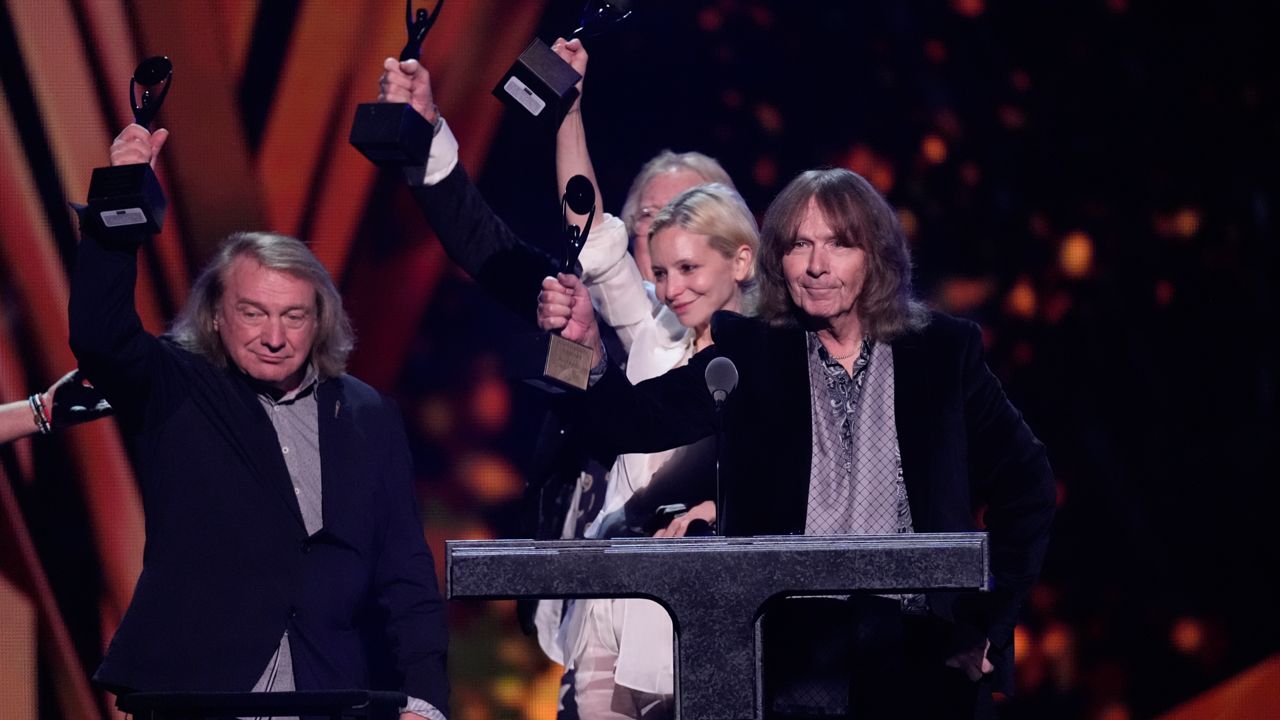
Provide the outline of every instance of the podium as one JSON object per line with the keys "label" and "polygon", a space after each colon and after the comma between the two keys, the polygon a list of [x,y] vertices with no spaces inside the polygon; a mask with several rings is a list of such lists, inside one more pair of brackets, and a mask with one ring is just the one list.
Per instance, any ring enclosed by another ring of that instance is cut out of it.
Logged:
{"label": "podium", "polygon": [[298,692],[138,692],[117,697],[117,708],[139,720],[202,720],[206,718],[292,716],[322,716],[335,720],[352,719],[375,720],[399,720],[399,709],[407,704],[405,693],[361,690],[337,690],[332,691]]}
{"label": "podium", "polygon": [[743,720],[762,717],[760,658],[760,619],[765,603],[774,597],[846,594],[857,592],[908,593],[942,590],[986,591],[989,572],[989,553],[986,533],[897,534],[893,535],[718,537],[667,539],[446,541],[446,581],[448,598],[646,598],[659,602],[671,614],[675,631],[675,679],[676,717],[682,720]]}

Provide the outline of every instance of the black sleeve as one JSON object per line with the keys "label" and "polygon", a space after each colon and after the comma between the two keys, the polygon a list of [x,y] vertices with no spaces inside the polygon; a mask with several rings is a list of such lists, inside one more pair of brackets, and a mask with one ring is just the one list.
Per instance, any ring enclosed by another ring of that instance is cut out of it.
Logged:
{"label": "black sleeve", "polygon": [[382,542],[375,568],[377,600],[386,617],[386,632],[399,673],[404,679],[403,692],[426,701],[447,716],[449,688],[446,670],[447,632],[444,602],[439,593],[431,551],[425,541],[413,482],[412,461],[399,412],[387,401],[383,411],[391,427],[388,437],[390,460],[384,482],[386,497]]}
{"label": "black sleeve", "polygon": [[719,352],[714,345],[692,357],[688,364],[633,386],[623,371],[611,364],[603,377],[584,394],[580,422],[597,457],[609,457],[632,452],[655,452],[690,444],[714,433],[715,407],[705,387],[704,373],[706,366]]}
{"label": "black sleeve", "polygon": [[1004,648],[1011,640],[1020,607],[1038,576],[1045,557],[1056,500],[1055,483],[1044,446],[1033,434],[1018,410],[1010,404],[999,382],[986,365],[980,331],[971,325],[965,345],[963,373],[966,430],[969,450],[969,471],[979,498],[986,502],[985,521],[989,537],[994,586],[987,615],[988,637],[996,649]]}
{"label": "black sleeve", "polygon": [[437,184],[411,187],[413,195],[438,237],[448,256],[483,287],[491,295],[522,318],[534,321],[538,296],[543,278],[556,273],[557,265],[547,254],[518,237],[494,212],[471,181],[459,163],[450,174]]}
{"label": "black sleeve", "polygon": [[161,341],[144,329],[133,302],[137,277],[137,248],[146,236],[140,233],[135,236],[113,235],[109,243],[100,240],[89,218],[82,212],[82,238],[71,277],[69,308],[69,330],[70,346],[83,373],[124,418],[135,417],[146,402],[149,389],[159,374],[156,367],[162,360]]}

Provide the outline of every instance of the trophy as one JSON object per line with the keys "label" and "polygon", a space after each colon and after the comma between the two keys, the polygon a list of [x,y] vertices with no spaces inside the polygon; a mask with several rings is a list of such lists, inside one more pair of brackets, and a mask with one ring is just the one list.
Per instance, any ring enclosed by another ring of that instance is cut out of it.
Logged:
{"label": "trophy", "polygon": [[[142,224],[148,233],[158,233],[162,227],[167,204],[163,191],[149,163],[139,163],[126,165],[97,168],[93,171],[88,194],[88,208],[90,213],[100,219],[102,226],[109,231],[116,228],[134,229]],[[138,65],[130,83],[130,100],[135,123],[149,129],[171,86],[173,71],[172,62],[166,57],[159,56],[146,59]]]}
{"label": "trophy", "polygon": [[[393,103],[380,102],[358,104],[348,141],[372,162],[382,167],[421,166],[426,164],[434,131],[434,127],[408,103]],[[399,56],[400,61],[419,60],[423,39],[439,17],[443,0],[438,0],[431,14],[424,8],[417,9],[416,16],[412,9],[412,0],[406,0],[406,27],[408,39]]]}
{"label": "trophy", "polygon": [[[578,95],[576,86],[583,77],[563,60],[542,40],[535,38],[493,89],[493,94],[506,104],[541,120],[553,120],[556,125],[565,115]],[[570,38],[581,38],[597,36],[609,31],[631,15],[630,0],[589,0],[583,8],[578,28],[571,33]]]}
{"label": "trophy", "polygon": [[[556,332],[518,337],[511,364],[515,375],[529,383],[550,392],[562,392],[566,389],[586,390],[593,363],[594,349],[566,339]],[[595,191],[591,182],[583,175],[575,175],[568,181],[562,204],[562,234],[566,247],[558,265],[561,273],[578,274],[578,257],[589,233],[595,212]],[[582,228],[568,222],[566,208],[579,215],[587,215],[587,220]]]}

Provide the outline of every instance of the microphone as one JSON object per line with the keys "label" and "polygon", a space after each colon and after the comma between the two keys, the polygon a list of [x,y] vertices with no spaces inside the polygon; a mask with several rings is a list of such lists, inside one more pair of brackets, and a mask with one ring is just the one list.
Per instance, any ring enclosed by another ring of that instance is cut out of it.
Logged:
{"label": "microphone", "polygon": [[716,404],[718,411],[729,395],[736,387],[739,378],[736,366],[728,357],[719,356],[710,361],[705,371],[705,378],[708,390]]}
{"label": "microphone", "polygon": [[725,444],[722,407],[729,394],[736,388],[739,377],[735,364],[728,357],[720,356],[711,360],[707,366],[704,375],[708,390],[715,403],[716,451],[715,474],[717,518],[716,523],[719,534],[724,535],[727,528],[727,502],[721,477],[721,469]]}

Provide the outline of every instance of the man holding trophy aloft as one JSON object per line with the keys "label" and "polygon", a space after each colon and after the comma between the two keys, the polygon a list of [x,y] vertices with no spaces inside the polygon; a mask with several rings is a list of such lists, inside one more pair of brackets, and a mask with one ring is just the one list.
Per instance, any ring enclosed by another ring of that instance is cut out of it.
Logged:
{"label": "man holding trophy aloft", "polygon": [[[133,454],[145,515],[147,536],[142,577],[94,680],[122,695],[133,691],[290,692],[366,688],[398,690],[408,697],[401,719],[445,720],[448,711],[445,617],[413,490],[412,465],[400,414],[380,393],[344,372],[355,339],[339,294],[326,270],[301,241],[270,233],[241,231],[226,239],[194,284],[189,298],[166,337],[146,333],[134,307],[138,249],[163,222],[163,197],[145,186],[169,132],[147,130],[145,119],[123,130],[110,147],[110,167],[97,169],[89,206],[81,212],[82,239],[70,287],[70,343],[84,374],[114,407]],[[141,107],[153,116],[159,101],[144,93]]]}

